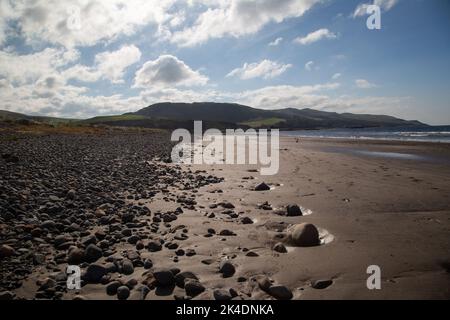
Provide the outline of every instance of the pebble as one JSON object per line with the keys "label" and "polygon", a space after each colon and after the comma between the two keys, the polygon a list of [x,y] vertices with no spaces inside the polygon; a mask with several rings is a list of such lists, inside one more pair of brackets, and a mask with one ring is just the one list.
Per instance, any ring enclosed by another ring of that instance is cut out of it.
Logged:
{"label": "pebble", "polygon": [[270,280],[267,276],[258,276],[256,279],[257,282],[260,289],[266,292],[267,292],[272,285],[271,281]]}
{"label": "pebble", "polygon": [[13,247],[11,247],[5,244],[4,244],[0,246],[0,258],[7,258],[12,256],[16,254],[16,252]]}
{"label": "pebble", "polygon": [[187,257],[191,257],[196,255],[196,251],[193,249],[187,249],[185,253]]}
{"label": "pebble", "polygon": [[126,286],[119,286],[121,287],[117,288],[117,298],[120,300],[127,300],[130,295],[130,289]]}
{"label": "pebble", "polygon": [[286,253],[288,252],[284,244],[282,243],[278,243],[274,245],[273,250],[279,253]]}
{"label": "pebble", "polygon": [[333,284],[333,281],[330,279],[326,279],[328,280],[317,280],[312,282],[311,284],[312,288],[321,290],[324,289],[325,289]]}
{"label": "pebble", "polygon": [[94,262],[101,258],[103,255],[102,249],[101,249],[97,246],[93,244],[89,244],[85,250],[85,258],[87,262]]}
{"label": "pebble", "polygon": [[227,229],[223,229],[225,230],[220,231],[219,235],[222,236],[236,236],[236,234],[232,231]]}
{"label": "pebble", "polygon": [[246,253],[246,256],[249,257],[257,257],[260,255],[255,252],[251,251],[250,251]]}
{"label": "pebble", "polygon": [[151,269],[153,267],[153,263],[151,259],[145,259],[144,262],[144,269]]}
{"label": "pebble", "polygon": [[291,204],[287,206],[287,216],[289,217],[302,216],[303,214],[299,206],[295,204]]}
{"label": "pebble", "polygon": [[103,276],[107,274],[107,272],[106,268],[102,265],[94,263],[89,265],[86,270],[84,278],[87,282],[92,283],[99,283],[101,280]]}
{"label": "pebble", "polygon": [[194,279],[187,279],[186,281],[185,279],[184,287],[186,294],[191,297],[194,297],[200,294],[205,291],[205,288],[198,280]]}
{"label": "pebble", "polygon": [[172,286],[175,284],[175,280],[174,275],[171,270],[163,268],[162,269],[158,269],[153,272],[153,274],[157,282],[157,286],[165,287]]}
{"label": "pebble", "polygon": [[230,300],[233,298],[229,290],[221,289],[216,289],[215,291],[214,289],[213,295],[215,299],[216,300],[221,301],[225,301]]}
{"label": "pebble", "polygon": [[270,190],[270,186],[269,186],[265,183],[264,182],[260,184],[255,187],[255,191],[268,191]]}
{"label": "pebble", "polygon": [[160,251],[162,250],[162,246],[160,242],[156,241],[150,241],[147,246],[147,249],[151,252],[155,252]]}
{"label": "pebble", "polygon": [[175,282],[178,287],[183,288],[184,288],[185,281],[188,279],[191,279],[198,280],[198,278],[194,273],[187,271],[183,272],[181,272],[176,275],[175,278]]}
{"label": "pebble", "polygon": [[134,269],[133,264],[130,260],[127,259],[123,261],[122,266],[122,273],[126,275],[130,275],[134,273]]}
{"label": "pebble", "polygon": [[245,225],[252,224],[254,223],[252,219],[248,217],[244,217],[241,219],[241,223]]}
{"label": "pebble", "polygon": [[113,296],[117,294],[117,292],[118,288],[122,286],[122,283],[118,281],[111,281],[106,287],[106,293],[111,296]]}
{"label": "pebble", "polygon": [[226,278],[233,276],[236,270],[235,271],[235,267],[230,261],[226,260],[224,260],[220,263],[219,268],[219,272],[222,273],[223,277]]}
{"label": "pebble", "polygon": [[291,290],[284,286],[278,285],[274,285],[276,286],[271,286],[267,291],[270,295],[278,300],[289,300],[293,298],[293,294],[292,294]]}

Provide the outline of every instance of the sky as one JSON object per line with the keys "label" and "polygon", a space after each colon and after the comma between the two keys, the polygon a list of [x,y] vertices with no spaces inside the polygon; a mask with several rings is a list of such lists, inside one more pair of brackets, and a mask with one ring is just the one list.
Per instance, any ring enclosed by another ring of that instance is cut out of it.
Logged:
{"label": "sky", "polygon": [[[327,111],[378,114],[386,114],[410,120],[419,120],[429,124],[450,124],[450,1],[444,0],[139,0],[16,0],[0,0],[0,109],[29,114],[76,118],[132,112],[157,102],[190,102],[207,101],[239,103],[262,109],[305,108]],[[381,29],[369,29],[366,22],[371,17],[367,12],[368,5],[378,5],[381,15]]]}

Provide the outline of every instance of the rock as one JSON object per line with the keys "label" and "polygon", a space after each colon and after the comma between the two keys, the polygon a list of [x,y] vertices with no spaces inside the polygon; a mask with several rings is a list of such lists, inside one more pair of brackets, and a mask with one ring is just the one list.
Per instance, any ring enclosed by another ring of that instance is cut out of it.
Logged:
{"label": "rock", "polygon": [[270,186],[269,186],[265,183],[264,182],[260,184],[255,187],[255,191],[268,191],[270,190]]}
{"label": "rock", "polygon": [[111,281],[106,287],[106,293],[111,296],[113,296],[117,294],[117,292],[118,288],[122,286],[122,283],[118,281]]}
{"label": "rock", "polygon": [[244,217],[241,219],[241,223],[245,225],[249,224],[253,224],[253,220],[251,218],[247,217]]}
{"label": "rock", "polygon": [[10,257],[16,254],[15,249],[8,245],[1,245],[0,248],[0,258],[2,259],[8,257]]}
{"label": "rock", "polygon": [[229,291],[230,290],[220,289],[215,289],[213,293],[215,300],[224,301],[230,300],[233,298]]}
{"label": "rock", "polygon": [[90,235],[88,236],[87,236],[81,239],[81,243],[85,246],[87,246],[91,244],[96,244],[98,240],[97,239],[95,235]]}
{"label": "rock", "polygon": [[132,230],[130,229],[123,229],[121,233],[123,236],[128,237],[132,235]]}
{"label": "rock", "polygon": [[69,250],[68,259],[68,264],[71,265],[77,265],[81,264],[84,260],[85,259],[85,255],[84,250],[75,247]]}
{"label": "rock", "polygon": [[54,242],[54,246],[57,248],[59,248],[64,244],[72,241],[72,238],[70,236],[66,235],[59,235],[55,237]]}
{"label": "rock", "polygon": [[228,202],[223,202],[219,205],[226,209],[234,209],[235,207],[232,203]]}
{"label": "rock", "polygon": [[288,252],[286,248],[283,243],[278,243],[274,245],[273,250],[279,253],[286,253]]}
{"label": "rock", "polygon": [[260,289],[266,292],[267,292],[272,285],[271,281],[270,280],[267,276],[258,276],[256,279],[257,282]]}
{"label": "rock", "polygon": [[85,250],[85,258],[87,262],[94,262],[101,258],[103,255],[102,249],[101,249],[97,246],[93,244],[89,244]]}
{"label": "rock", "polygon": [[39,291],[43,291],[47,290],[56,286],[56,282],[55,280],[50,278],[47,278],[42,281],[39,281]]}
{"label": "rock", "polygon": [[8,291],[4,291],[0,292],[0,301],[13,300],[14,298],[14,294],[12,292]]}
{"label": "rock", "polygon": [[102,230],[99,230],[95,231],[94,235],[95,235],[97,239],[102,240],[106,237],[106,235],[104,231]]}
{"label": "rock", "polygon": [[175,282],[178,287],[183,288],[184,288],[185,282],[187,279],[191,279],[198,280],[197,276],[194,273],[187,271],[179,273],[175,276]]}
{"label": "rock", "polygon": [[146,297],[150,291],[151,291],[149,287],[144,285],[141,285],[134,291],[139,293],[138,300],[145,300]]}
{"label": "rock", "polygon": [[158,269],[153,272],[153,274],[157,282],[157,286],[167,287],[168,286],[173,286],[175,283],[175,279],[173,273],[168,269],[163,268],[165,269]]}
{"label": "rock", "polygon": [[151,259],[145,259],[144,264],[144,269],[149,269],[153,267],[153,263]]}
{"label": "rock", "polygon": [[86,270],[84,277],[87,282],[92,283],[99,283],[101,280],[103,276],[107,274],[107,269],[103,266],[99,264],[90,264]]}
{"label": "rock", "polygon": [[325,289],[333,284],[333,281],[330,279],[326,279],[328,280],[317,280],[312,282],[311,285],[314,289],[318,289],[320,290]]}
{"label": "rock", "polygon": [[150,241],[147,246],[147,249],[151,252],[155,252],[160,251],[162,250],[162,246],[160,242],[158,241]]}
{"label": "rock", "polygon": [[289,234],[289,238],[293,245],[301,247],[308,247],[320,245],[320,241],[318,229],[312,224],[307,223],[298,224],[293,226],[288,230]]}
{"label": "rock", "polygon": [[258,253],[251,251],[250,251],[246,253],[246,256],[249,257],[258,257],[259,255]]}
{"label": "rock", "polygon": [[222,236],[236,236],[236,234],[230,230],[226,229],[221,231],[220,231],[219,235]]}
{"label": "rock", "polygon": [[291,290],[284,286],[278,285],[274,285],[276,286],[271,286],[267,291],[270,295],[278,300],[289,300],[293,298],[293,294],[292,294]]}
{"label": "rock", "polygon": [[96,209],[94,213],[94,215],[98,218],[100,218],[106,215],[105,211],[101,209]]}
{"label": "rock", "polygon": [[303,214],[299,206],[295,204],[292,204],[287,206],[287,216],[289,217],[302,216]]}
{"label": "rock", "polygon": [[264,210],[268,211],[273,210],[273,209],[269,202],[267,201],[265,202],[264,203],[259,205],[258,208]]}
{"label": "rock", "polygon": [[45,255],[39,253],[35,253],[34,255],[33,253],[33,264],[36,265],[40,265],[44,263],[46,258]]}
{"label": "rock", "polygon": [[193,249],[187,249],[185,254],[186,254],[187,257],[195,256],[196,255],[196,251]]}
{"label": "rock", "polygon": [[226,278],[233,276],[235,272],[236,271],[234,266],[231,262],[227,260],[224,260],[220,263],[219,268],[219,272],[222,273],[223,277]]}
{"label": "rock", "polygon": [[107,273],[113,273],[117,272],[118,269],[116,264],[115,264],[111,262],[107,263],[103,266],[106,268]]}
{"label": "rock", "polygon": [[117,298],[120,300],[127,300],[130,295],[130,289],[126,286],[119,286],[121,287],[117,288]]}
{"label": "rock", "polygon": [[131,290],[135,288],[135,287],[138,283],[139,282],[135,279],[133,278],[129,280],[128,280],[125,285]]}
{"label": "rock", "polygon": [[142,241],[138,241],[136,244],[136,248],[137,250],[141,250],[145,248],[145,246],[143,242]]}
{"label": "rock", "polygon": [[134,269],[133,264],[130,260],[127,259],[123,261],[122,268],[122,273],[126,275],[130,275],[134,273]]}
{"label": "rock", "polygon": [[50,229],[54,228],[56,224],[55,223],[55,222],[51,220],[47,220],[43,222],[42,221],[41,228],[46,229]]}
{"label": "rock", "polygon": [[186,294],[191,297],[194,297],[200,294],[205,291],[205,287],[197,280],[193,279],[187,279],[186,281],[185,279],[184,287]]}
{"label": "rock", "polygon": [[66,197],[66,198],[70,200],[74,200],[76,195],[76,191],[72,189],[71,189],[67,192]]}

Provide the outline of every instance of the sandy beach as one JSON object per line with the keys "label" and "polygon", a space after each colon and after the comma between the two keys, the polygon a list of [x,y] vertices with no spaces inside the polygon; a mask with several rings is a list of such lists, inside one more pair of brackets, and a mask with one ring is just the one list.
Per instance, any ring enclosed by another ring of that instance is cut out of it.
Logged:
{"label": "sandy beach", "polygon": [[[11,228],[22,229],[31,222],[10,220],[2,222],[1,244],[13,248],[15,254],[2,258],[2,296],[9,292],[11,298],[48,299],[243,299],[450,299],[450,246],[449,242],[450,222],[450,147],[444,144],[300,139],[283,137],[280,144],[280,172],[275,176],[261,177],[256,166],[182,166],[164,163],[156,155],[148,160],[138,151],[139,143],[130,147],[137,155],[139,165],[145,162],[150,166],[134,173],[135,164],[129,174],[135,181],[128,185],[119,184],[111,192],[124,201],[123,207],[138,206],[140,213],[129,220],[121,207],[102,205],[85,209],[98,217],[88,216],[91,222],[77,229],[47,230],[42,221],[35,221],[36,226],[29,226],[24,230],[41,229],[27,237],[17,235]],[[321,245],[309,247],[294,246],[285,240],[291,225],[311,223],[320,231]],[[15,288],[6,286],[15,260],[29,259],[22,247],[42,252],[43,260],[30,267],[32,272],[15,281],[19,286]],[[83,272],[83,287],[79,290],[66,290],[64,270],[78,251]],[[368,290],[366,268],[374,264],[381,268],[381,290]],[[286,216],[286,206],[295,204],[300,207],[303,215]],[[67,235],[66,245],[54,246],[55,237],[62,234]],[[268,183],[272,190],[258,192],[253,189],[262,182]],[[93,246],[100,249],[100,255],[89,261]],[[159,171],[149,177],[140,175],[146,170]],[[80,191],[74,190],[72,201],[78,200]],[[102,159],[96,158],[96,167],[102,167]],[[61,199],[63,206],[72,202]],[[91,135],[86,141],[99,139]],[[114,217],[107,221],[103,216]]]}

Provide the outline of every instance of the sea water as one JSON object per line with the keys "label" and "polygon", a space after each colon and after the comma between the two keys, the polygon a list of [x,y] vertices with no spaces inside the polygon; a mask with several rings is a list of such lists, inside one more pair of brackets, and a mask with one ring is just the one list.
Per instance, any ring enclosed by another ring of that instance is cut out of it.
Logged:
{"label": "sea water", "polygon": [[279,135],[285,136],[289,136],[311,138],[323,138],[346,139],[356,139],[379,140],[410,141],[431,142],[450,143],[450,126],[431,126],[427,127],[406,127],[384,128],[349,129],[337,129],[315,130],[283,131]]}

